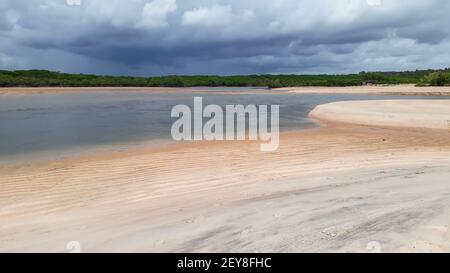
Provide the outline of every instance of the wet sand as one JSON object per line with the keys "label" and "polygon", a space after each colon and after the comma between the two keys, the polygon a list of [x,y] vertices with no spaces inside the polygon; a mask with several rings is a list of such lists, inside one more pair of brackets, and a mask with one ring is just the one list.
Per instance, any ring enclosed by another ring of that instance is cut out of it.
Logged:
{"label": "wet sand", "polygon": [[67,242],[79,241],[84,252],[304,252],[371,252],[374,245],[385,252],[450,252],[450,130],[407,128],[402,129],[352,125],[327,121],[326,126],[308,131],[282,133],[279,152],[271,153],[259,152],[259,143],[243,142],[200,143],[108,153],[0,169],[0,252],[66,252]]}

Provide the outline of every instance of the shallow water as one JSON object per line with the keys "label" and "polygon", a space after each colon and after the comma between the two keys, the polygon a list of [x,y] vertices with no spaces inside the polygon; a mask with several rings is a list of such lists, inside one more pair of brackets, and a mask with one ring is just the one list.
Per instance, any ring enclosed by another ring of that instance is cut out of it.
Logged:
{"label": "shallow water", "polygon": [[[204,104],[217,104],[223,106],[227,104],[259,105],[266,104],[280,104],[280,126],[282,130],[303,129],[315,126],[314,122],[307,118],[309,112],[317,105],[336,101],[349,100],[398,99],[444,99],[442,97],[352,95],[321,95],[277,93],[261,89],[235,88],[202,88],[205,92],[195,93],[189,88],[176,93],[109,92],[59,94],[37,94],[0,96],[0,163],[26,159],[31,157],[44,158],[56,158],[89,150],[125,147],[129,144],[143,143],[159,145],[170,143],[171,139],[170,130],[174,120],[170,116],[171,108],[179,104],[193,105],[193,96],[202,96]],[[216,91],[231,91],[225,93]]]}

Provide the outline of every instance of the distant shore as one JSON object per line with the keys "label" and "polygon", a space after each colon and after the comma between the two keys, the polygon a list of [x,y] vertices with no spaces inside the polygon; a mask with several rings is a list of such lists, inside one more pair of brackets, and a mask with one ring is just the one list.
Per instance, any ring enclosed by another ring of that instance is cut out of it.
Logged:
{"label": "distant shore", "polygon": [[17,95],[36,94],[59,93],[68,93],[91,92],[156,92],[160,93],[165,92],[180,92],[181,88],[163,87],[17,87],[13,88],[0,88],[0,95]]}
{"label": "distant shore", "polygon": [[[376,85],[372,86],[333,87],[292,87],[269,89],[266,91],[275,92],[288,92],[298,94],[358,94],[381,95],[406,95],[429,96],[450,96],[450,87],[417,87],[413,85]],[[43,87],[39,88],[31,87],[18,87],[16,88],[0,88],[0,95],[16,95],[35,94],[58,93],[98,92],[138,92],[171,93],[183,92],[183,89],[188,89],[192,92],[206,92],[204,87],[188,87],[184,88],[174,87]],[[223,93],[227,93],[227,87],[214,87],[218,89],[223,88]],[[256,91],[245,91],[248,92],[258,92]]]}

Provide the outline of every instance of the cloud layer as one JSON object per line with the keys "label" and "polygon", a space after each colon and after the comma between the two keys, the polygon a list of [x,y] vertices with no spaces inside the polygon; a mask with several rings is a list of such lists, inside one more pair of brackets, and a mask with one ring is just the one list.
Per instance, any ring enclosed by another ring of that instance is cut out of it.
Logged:
{"label": "cloud layer", "polygon": [[0,69],[22,69],[39,68],[81,73],[145,75],[182,74],[240,74],[263,73],[342,73],[379,70],[398,70],[448,67],[450,62],[450,1],[444,0],[229,0],[81,0],[79,6],[75,0],[0,0]]}

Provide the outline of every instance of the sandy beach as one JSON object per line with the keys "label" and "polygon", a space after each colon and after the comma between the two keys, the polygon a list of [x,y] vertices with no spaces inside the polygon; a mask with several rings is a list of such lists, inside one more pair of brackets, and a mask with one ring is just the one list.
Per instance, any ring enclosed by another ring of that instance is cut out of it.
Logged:
{"label": "sandy beach", "polygon": [[427,100],[380,100],[378,101],[337,102],[318,106],[309,115],[317,120],[322,120],[326,122],[334,122],[372,126],[386,126],[395,127],[439,129],[447,130],[450,129],[450,102],[447,100],[434,100],[430,102]]}
{"label": "sandy beach", "polygon": [[431,95],[440,96],[450,96],[450,87],[417,87],[414,85],[403,84],[405,85],[384,85],[362,86],[340,87],[293,87],[279,88],[274,90],[290,92],[300,94],[306,94],[310,93],[319,94],[362,94],[385,95],[412,95],[433,96]]}
{"label": "sandy beach", "polygon": [[[385,85],[341,87],[292,87],[269,89],[266,91],[277,92],[287,92],[299,94],[361,94],[384,95],[406,95],[429,96],[450,96],[450,87],[417,87],[414,85],[403,84],[405,85]],[[0,95],[16,95],[37,94],[60,93],[99,92],[137,92],[160,93],[176,93],[183,92],[183,88],[159,87],[72,87],[62,87],[23,88],[18,87],[16,88],[0,88]],[[206,92],[200,87],[189,87],[189,92]],[[225,86],[223,92],[217,91],[216,94],[237,94],[234,92],[229,92]],[[254,93],[259,91],[246,91],[243,93]],[[221,87],[215,87],[220,90]]]}
{"label": "sandy beach", "polygon": [[[261,153],[256,142],[231,142],[184,144],[161,148],[142,148],[125,152],[103,153],[55,161],[0,168],[0,252],[67,252],[66,245],[72,241],[80,242],[84,252],[337,252],[369,252],[375,249],[387,252],[450,252],[450,130],[429,124],[450,119],[449,103],[440,101],[414,101],[415,110],[410,113],[400,103],[364,102],[342,103],[320,106],[311,114],[326,125],[320,128],[282,134],[279,151],[272,153]],[[385,114],[386,109],[393,113],[389,122],[382,124],[382,117],[368,116],[368,123],[351,124],[350,115],[358,114],[358,121],[363,120],[369,110]],[[398,128],[397,123],[403,123],[406,117],[415,117],[407,128]],[[427,114],[415,112],[426,108],[432,112],[433,120]],[[322,113],[331,112],[334,119]]]}

